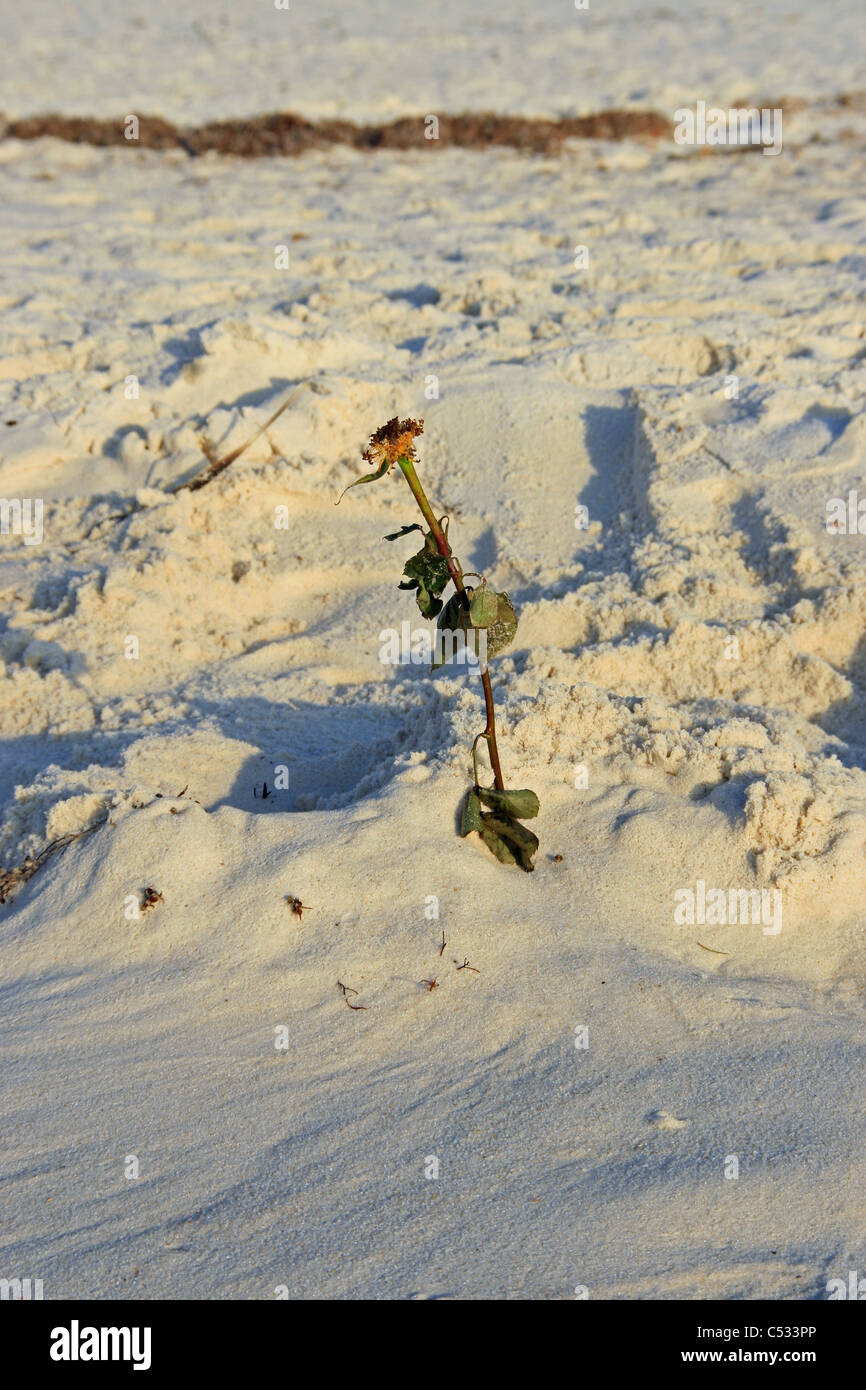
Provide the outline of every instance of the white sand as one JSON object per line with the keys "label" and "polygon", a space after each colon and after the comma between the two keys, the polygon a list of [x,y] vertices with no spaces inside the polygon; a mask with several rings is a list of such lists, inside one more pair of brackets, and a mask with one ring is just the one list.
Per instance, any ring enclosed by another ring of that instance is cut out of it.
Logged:
{"label": "white sand", "polygon": [[[108,822],[53,857],[2,911],[7,1209],[0,1273],[44,1278],[46,1297],[295,1297],[568,1297],[583,1284],[594,1298],[823,1298],[827,1279],[865,1268],[863,1150],[866,539],[826,531],[826,503],[864,485],[864,142],[850,113],[822,144],[796,140],[815,123],[803,112],[781,157],[686,157],[671,147],[585,145],[551,161],[507,154],[324,155],[244,163],[62,145],[0,143],[5,278],[0,338],[2,496],[46,498],[44,543],[2,537],[2,864],[108,816]],[[416,514],[400,478],[334,497],[363,467],[358,453],[370,431],[395,412],[425,416],[419,471],[463,561],[509,591],[522,612],[517,646],[492,665],[507,781],[540,793],[538,869],[526,876],[454,834],[471,739],[483,724],[476,677],[380,663],[380,632],[418,614],[396,582],[412,543],[380,540]],[[287,105],[362,116],[373,112],[372,16],[313,84],[207,88],[195,67],[171,99],[184,45],[155,60],[137,106],[181,118]],[[739,98],[744,36],[734,25],[703,91],[670,64],[660,77],[628,28],[609,13],[593,29],[600,99]],[[419,102],[401,62],[391,107],[593,108],[578,93],[542,99],[510,49],[508,83],[444,59]],[[788,32],[815,31],[817,7],[783,5],[798,15],[743,81],[830,97],[847,82],[828,77],[855,31],[840,22],[797,68],[784,55]],[[111,114],[137,104],[105,84],[103,51],[74,88],[15,68],[5,109]],[[781,893],[783,926],[675,923],[676,893],[697,885]],[[315,381],[257,445],[208,488],[172,498],[163,489],[202,466],[202,440],[223,452],[244,441],[297,382]],[[267,43],[253,17],[238,62],[261,69]],[[81,48],[42,31],[59,79]],[[133,922],[123,906],[150,886],[163,900]],[[141,77],[150,20],[123,61]],[[133,520],[87,532],[138,496]],[[398,56],[423,42],[395,19]],[[284,764],[290,789],[254,797]],[[518,6],[493,6],[513,41]],[[290,245],[291,269],[274,270],[275,244]],[[575,244],[590,246],[590,269],[572,269]],[[557,40],[564,93],[573,54]],[[705,50],[675,25],[680,51]],[[311,904],[299,922],[284,897]]]}
{"label": "white sand", "polygon": [[822,98],[864,87],[860,0],[833,0],[831,19],[827,4],[798,0],[590,0],[589,10],[576,10],[574,0],[442,0],[426,5],[381,0],[289,0],[289,9],[276,10],[273,0],[148,0],[147,6],[107,5],[104,0],[29,0],[26,6],[8,6],[0,22],[0,108],[10,117],[51,109],[90,117],[146,112],[179,121],[223,119],[285,107],[312,116],[339,115],[358,120],[409,114],[479,110],[542,115],[591,112],[610,105],[673,107],[702,98],[710,102],[788,95]]}

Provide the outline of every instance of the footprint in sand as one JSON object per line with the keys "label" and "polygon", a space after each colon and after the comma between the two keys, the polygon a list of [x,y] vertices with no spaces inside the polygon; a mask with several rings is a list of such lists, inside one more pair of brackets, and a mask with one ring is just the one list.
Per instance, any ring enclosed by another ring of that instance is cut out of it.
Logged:
{"label": "footprint in sand", "polygon": [[650,1113],[647,1117],[647,1121],[656,1128],[660,1130],[676,1130],[686,1127],[690,1121],[686,1118],[679,1117],[667,1110],[658,1110]]}

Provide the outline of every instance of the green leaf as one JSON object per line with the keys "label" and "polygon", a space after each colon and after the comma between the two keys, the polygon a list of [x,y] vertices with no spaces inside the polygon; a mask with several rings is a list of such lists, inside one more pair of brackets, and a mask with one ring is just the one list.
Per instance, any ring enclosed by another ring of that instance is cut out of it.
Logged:
{"label": "green leaf", "polygon": [[472,626],[476,628],[487,628],[496,621],[499,609],[499,595],[483,587],[473,591],[470,606],[470,618]]}
{"label": "green leaf", "polygon": [[[480,589],[476,590],[467,585],[466,593],[469,603],[468,609],[459,594],[453,595],[440,614],[437,625],[441,630],[461,631],[465,633],[481,625],[473,621],[473,605],[484,595],[497,602],[496,618],[491,625],[483,629],[486,634],[486,656],[488,661],[511,643],[517,631],[517,619],[513,606],[507,593],[494,593]],[[434,661],[432,670],[445,663]],[[483,657],[483,648],[476,648]]]}
{"label": "green leaf", "polygon": [[513,790],[500,790],[492,788],[477,788],[477,794],[483,803],[496,813],[502,813],[520,820],[537,817],[540,805],[537,795],[529,789]]}
{"label": "green leaf", "polygon": [[483,841],[500,862],[516,864],[526,872],[531,872],[535,869],[531,859],[539,847],[538,838],[512,817],[505,815],[500,816],[490,812],[482,812],[479,830]]}
{"label": "green leaf", "polygon": [[503,592],[496,595],[498,601],[498,610],[495,622],[487,628],[487,657],[488,661],[508,646],[513,640],[517,631],[518,623],[515,611],[507,593]]}
{"label": "green leaf", "polygon": [[476,791],[470,790],[467,794],[464,804],[461,818],[460,835],[465,837],[475,830],[480,830],[482,825],[481,816],[481,802]]}
{"label": "green leaf", "polygon": [[401,583],[398,587],[405,590],[415,590],[417,603],[420,611],[425,618],[433,618],[442,610],[442,601],[430,592],[422,580],[415,580],[407,583]]}
{"label": "green leaf", "polygon": [[[469,609],[465,605],[460,594],[456,592],[446,603],[439,616],[436,626],[443,631],[450,631],[454,633],[461,631],[467,633],[472,630],[472,626]],[[435,670],[444,665],[445,661],[444,655],[437,661],[435,648],[431,670]],[[467,595],[471,596],[471,590],[467,589]]]}
{"label": "green leaf", "polygon": [[340,495],[335,505],[339,505],[348,490],[360,484],[367,483],[382,477],[388,472],[392,462],[386,458],[378,470],[372,472],[357,479],[346,487]]}
{"label": "green leaf", "polygon": [[409,559],[404,566],[403,572],[407,577],[407,581],[399,584],[400,589],[417,590],[416,596],[419,608],[424,617],[435,617],[442,609],[442,603],[438,597],[451,578],[446,557],[440,554],[434,540],[432,548],[427,542],[434,538],[427,532],[424,547]]}
{"label": "green leaf", "polygon": [[484,843],[500,862],[516,865],[518,861],[514,853],[503,838],[491,827],[483,823],[479,827],[479,832]]}
{"label": "green leaf", "polygon": [[511,841],[516,845],[533,853],[538,849],[539,843],[538,837],[534,833],[512,817],[507,815],[498,815],[493,812],[481,812],[482,821],[499,834]]}
{"label": "green leaf", "polygon": [[446,557],[432,553],[426,549],[422,549],[406,561],[402,572],[410,579],[424,581],[433,592],[441,592],[451,578]]}

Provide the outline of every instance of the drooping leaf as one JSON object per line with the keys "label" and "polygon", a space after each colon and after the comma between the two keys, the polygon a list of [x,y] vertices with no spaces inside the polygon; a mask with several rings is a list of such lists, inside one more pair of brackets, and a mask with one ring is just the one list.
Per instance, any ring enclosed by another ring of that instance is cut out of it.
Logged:
{"label": "drooping leaf", "polygon": [[500,862],[516,864],[526,872],[531,872],[535,869],[531,859],[539,847],[538,838],[510,815],[498,815],[492,812],[482,812],[479,830],[483,841]]}
{"label": "drooping leaf", "polygon": [[423,617],[431,619],[439,613],[442,607],[442,601],[428,590],[423,581],[410,583],[401,583],[398,588],[416,591],[416,602]]}
{"label": "drooping leaf", "polygon": [[[454,593],[447,602],[439,619],[437,625],[441,630],[468,631],[471,627],[470,611],[459,593]],[[471,596],[471,590],[467,589],[467,594]]]}
{"label": "drooping leaf", "polygon": [[476,792],[481,801],[494,812],[507,815],[520,820],[537,817],[540,805],[537,795],[529,789],[513,790],[500,790],[493,788],[484,788],[479,787]]}
{"label": "drooping leaf", "polygon": [[[472,625],[468,608],[459,594],[452,594],[442,611],[442,617],[435,625],[443,630],[447,627],[454,632],[459,631],[466,632]],[[467,589],[467,595],[471,598],[472,590]]]}
{"label": "drooping leaf", "polygon": [[[459,594],[454,594],[440,613],[437,624],[440,630],[466,633],[480,625],[473,621],[473,604],[484,593],[496,601],[497,607],[495,619],[490,626],[482,629],[485,634],[483,641],[479,639],[475,649],[483,663],[486,643],[486,657],[488,661],[511,643],[517,631],[517,619],[513,606],[507,593],[495,593],[481,589],[476,590],[467,585],[466,592],[468,607]],[[434,657],[433,670],[444,664],[444,659],[436,661]]]}
{"label": "drooping leaf", "polygon": [[451,578],[446,557],[440,554],[430,532],[425,535],[425,545],[405,563],[403,571],[408,580],[399,584],[400,589],[417,590],[416,599],[422,615],[429,618],[436,616],[444,607],[438,596],[445,588]]}
{"label": "drooping leaf", "polygon": [[358,485],[376,480],[386,474],[389,470],[391,466],[391,460],[385,458],[378,470],[374,471],[355,480],[346,487],[340,495],[335,505],[339,505],[348,490]]}
{"label": "drooping leaf", "polygon": [[482,812],[482,821],[495,830],[499,834],[511,841],[516,845],[533,853],[537,850],[539,843],[537,836],[513,817],[508,815],[502,815],[492,812]]}
{"label": "drooping leaf", "polygon": [[470,605],[470,618],[472,626],[478,628],[488,628],[496,622],[499,609],[499,595],[485,587],[481,587],[473,592]]}
{"label": "drooping leaf", "polygon": [[515,854],[499,833],[492,827],[482,822],[478,829],[484,843],[500,862],[516,865],[518,861]]}
{"label": "drooping leaf", "polygon": [[496,595],[498,602],[498,610],[496,619],[487,629],[487,655],[488,661],[511,644],[516,634],[518,625],[516,613],[507,593],[503,592]]}
{"label": "drooping leaf", "polygon": [[470,790],[467,794],[464,804],[461,819],[460,833],[462,837],[468,836],[472,831],[481,829],[481,802],[475,790]]}
{"label": "drooping leaf", "polygon": [[[437,627],[443,632],[449,632],[453,634],[463,632],[464,636],[472,630],[470,612],[459,593],[455,593],[444,606],[437,620]],[[445,664],[446,654],[440,643],[436,643],[434,650],[431,669],[435,670]],[[471,590],[467,589],[467,595],[471,595]],[[453,650],[457,650],[455,642]]]}

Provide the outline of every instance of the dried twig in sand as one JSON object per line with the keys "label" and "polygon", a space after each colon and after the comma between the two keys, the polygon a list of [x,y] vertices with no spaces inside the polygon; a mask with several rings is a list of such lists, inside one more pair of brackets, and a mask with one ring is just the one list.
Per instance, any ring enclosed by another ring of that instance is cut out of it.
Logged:
{"label": "dried twig in sand", "polygon": [[280,416],[297,398],[302,391],[310,386],[311,382],[303,382],[296,388],[260,428],[260,429],[240,446],[221,458],[210,460],[205,468],[191,478],[167,490],[173,494],[186,490],[197,490],[205,486],[229,466],[260,438]]}
{"label": "dried twig in sand", "polygon": [[0,904],[4,903],[24,884],[29,880],[49,857],[106,823],[108,816],[109,813],[83,830],[60,837],[50,843],[35,856],[29,856],[20,864],[9,870],[0,871]]}
{"label": "dried twig in sand", "polygon": [[[204,487],[233,463],[264,434],[279,417],[297,398],[304,389],[312,386],[312,382],[306,381],[297,386],[279,407],[259,429],[240,446],[221,458],[215,459],[209,458],[205,467],[190,478],[179,484],[164,490],[173,496],[185,490],[193,491]],[[125,520],[142,510],[136,505],[121,512],[112,514],[95,523],[82,537],[83,542],[88,540],[100,527],[109,523]],[[76,545],[69,549],[78,549]]]}

